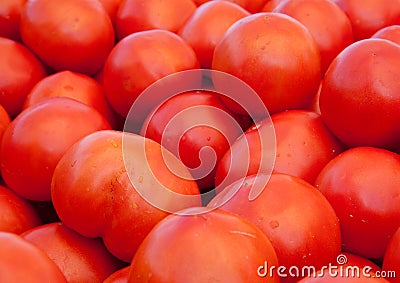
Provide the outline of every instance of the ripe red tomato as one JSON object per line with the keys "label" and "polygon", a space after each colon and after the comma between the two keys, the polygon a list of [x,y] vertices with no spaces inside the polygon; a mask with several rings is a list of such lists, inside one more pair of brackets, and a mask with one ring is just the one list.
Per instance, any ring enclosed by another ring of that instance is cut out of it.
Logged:
{"label": "ripe red tomato", "polygon": [[18,196],[8,189],[6,187],[0,186],[0,231],[9,232],[19,234],[42,223],[37,213],[34,208],[29,202],[22,198]]}
{"label": "ripe red tomato", "polygon": [[318,45],[321,57],[321,70],[323,74],[326,71],[333,59],[346,47],[354,41],[351,23],[345,13],[334,3],[330,0],[285,0],[273,11],[286,14],[294,18],[302,23],[308,29]]}
{"label": "ripe red tomato", "polygon": [[178,33],[193,49],[195,51],[201,67],[207,69],[211,68],[214,50],[217,44],[231,25],[238,20],[246,16],[251,15],[245,9],[233,3],[223,0],[217,0],[215,1],[211,1],[199,6],[181,28]]}
{"label": "ripe red tomato", "polygon": [[373,38],[377,38],[386,39],[398,44],[400,44],[400,25],[393,25],[381,29],[371,36]]}
{"label": "ripe red tomato", "polygon": [[395,272],[395,277],[390,278],[391,282],[392,283],[399,283],[400,281],[400,275],[399,277],[400,271],[400,229],[399,227],[390,240],[388,245],[385,251],[382,267],[382,270],[388,272]]}
{"label": "ripe red tomato", "polygon": [[[172,211],[201,204],[198,188],[196,182],[192,180],[186,167],[175,157],[170,153],[162,149],[159,144],[142,136],[115,131],[101,131],[87,136],[76,143],[63,155],[54,172],[52,183],[52,200],[55,208],[62,222],[67,226],[87,237],[102,237],[107,249],[118,258],[126,261],[130,261],[139,245],[155,224],[169,214],[162,209],[167,208]],[[167,193],[171,191],[185,195],[191,195],[190,200],[178,201]],[[157,198],[158,202],[148,203],[149,199],[143,197],[146,193]]]}
{"label": "ripe red tomato", "polygon": [[[198,68],[199,65],[195,54],[193,50],[184,40],[174,33],[164,30],[151,30],[131,34],[120,41],[111,52],[105,64],[103,72],[103,82],[106,95],[110,103],[116,112],[125,117],[136,98],[150,85],[160,79],[175,72]],[[142,105],[143,108],[147,108],[147,105]]]}
{"label": "ripe red tomato", "polygon": [[102,86],[94,79],[86,75],[69,71],[61,71],[48,76],[41,80],[32,88],[25,101],[24,108],[37,104],[51,97],[66,97],[74,99],[92,107],[102,114],[113,127],[116,125],[116,119],[106,99]]}
{"label": "ripe red tomato", "polygon": [[0,103],[5,109],[9,115],[13,118],[18,115],[22,108],[25,99],[32,87],[40,80],[46,76],[46,72],[39,60],[25,47],[21,44],[9,39],[0,37],[0,94]]}
{"label": "ripe red tomato", "polygon": [[357,147],[346,151],[330,161],[322,171],[315,182],[316,187],[324,194],[335,210],[339,218],[342,231],[342,240],[343,250],[369,258],[382,259],[389,240],[399,226],[400,222],[400,177],[400,155],[383,149],[368,147]]}
{"label": "ripe red tomato", "polygon": [[4,37],[9,38],[13,40],[20,41],[20,22],[21,12],[26,1],[27,0],[3,0],[0,6],[0,37]]}
{"label": "ripe red tomato", "polygon": [[21,19],[21,33],[24,43],[34,51],[43,61],[46,64],[57,71],[66,69],[87,74],[93,74],[101,68],[107,56],[113,47],[115,38],[112,23],[102,4],[97,1],[87,0],[54,0],[50,1],[44,0],[28,0],[22,12]]}
{"label": "ripe red tomato", "polygon": [[[316,112],[301,110],[291,110],[272,115],[270,120],[264,120],[259,125],[248,130],[236,141],[219,162],[216,174],[216,182],[219,186],[222,183],[228,184],[247,176],[262,172],[268,173],[269,168],[264,166],[269,163],[273,163],[273,171],[279,173],[284,173],[298,177],[312,183],[326,164],[334,157],[344,150],[343,146],[330,132],[324,124],[320,116]],[[276,154],[271,153],[271,147],[270,143],[271,135],[261,134],[260,133],[273,126],[276,137]],[[249,160],[249,169],[247,172],[242,169],[245,160]],[[248,146],[249,150],[245,150]],[[236,162],[239,160],[243,162]]]}
{"label": "ripe red tomato", "polygon": [[13,283],[27,282],[36,283],[50,282],[59,283],[67,283],[67,281],[63,274],[54,262],[41,250],[18,235],[6,232],[0,232],[0,268],[1,280],[2,282]]}
{"label": "ripe red tomato", "polygon": [[[282,174],[272,174],[271,177],[262,174],[250,176],[234,183],[212,199],[208,206],[215,207],[240,215],[262,230],[270,240],[276,252],[280,266],[288,267],[295,266],[301,268],[305,266],[313,266],[318,269],[333,260],[339,253],[341,249],[341,233],[338,219],[332,207],[322,194],[310,184],[296,177]],[[256,186],[263,190],[255,200],[249,201],[249,193]],[[281,282],[295,282],[301,278],[301,276],[290,276],[281,278]]]}
{"label": "ripe red tomato", "polygon": [[121,3],[116,19],[116,29],[118,38],[121,39],[130,34],[141,31],[155,29],[161,29],[173,32],[177,32],[192,14],[196,9],[196,4],[191,0],[126,0]]}
{"label": "ripe red tomato", "polygon": [[159,106],[154,112],[149,115],[142,128],[141,134],[156,141],[176,155],[187,166],[193,177],[197,182],[201,190],[206,191],[214,187],[214,182],[216,165],[238,136],[242,133],[242,129],[231,113],[221,101],[216,93],[205,91],[190,91],[174,96]]}
{"label": "ripe red tomato", "polygon": [[111,274],[123,266],[123,263],[118,260],[111,255],[104,246],[100,239],[89,239],[78,234],[59,222],[56,222],[36,227],[25,232],[21,236],[26,240],[30,242],[45,252],[48,256],[60,269],[69,283],[92,282],[102,282]]}
{"label": "ripe red tomato", "polygon": [[57,97],[45,101],[24,111],[13,120],[4,133],[0,151],[1,174],[8,187],[20,195],[28,199],[44,201],[50,200],[50,185],[54,169],[60,158],[69,147],[84,136],[95,131],[109,129],[109,125],[103,116],[94,109],[80,102],[67,98]]}
{"label": "ripe red tomato", "polygon": [[378,0],[333,0],[347,15],[351,21],[355,40],[365,39],[370,37],[381,28],[395,24],[400,24],[400,0],[384,0],[386,1]]}
{"label": "ripe red tomato", "polygon": [[[215,49],[212,65],[213,69],[229,73],[249,84],[259,95],[270,113],[274,113],[289,109],[308,108],[317,91],[321,77],[321,67],[319,50],[313,38],[307,29],[296,20],[286,15],[278,13],[258,13],[246,17],[234,23],[228,30]],[[217,91],[228,94],[230,86],[217,80],[214,80]]]}
{"label": "ripe red tomato", "polygon": [[277,266],[278,263],[275,252],[269,240],[258,228],[236,215],[220,210],[215,210],[205,213],[205,208],[189,208],[181,213],[191,215],[171,215],[159,223],[149,234],[141,245],[132,262],[128,281],[129,283],[140,282],[166,283],[168,282],[181,283],[200,282],[204,283],[219,282],[241,283],[254,282],[279,282],[279,278],[275,276],[270,276],[263,278],[257,275],[257,268],[265,263]]}
{"label": "ripe red tomato", "polygon": [[128,279],[130,268],[130,266],[126,266],[128,267],[125,267],[116,271],[108,277],[105,279],[103,283],[126,283]]}
{"label": "ripe red tomato", "polygon": [[399,46],[386,40],[378,39],[367,39],[352,44],[337,56],[326,73],[322,85],[319,102],[322,118],[332,132],[343,142],[349,146],[369,146],[389,148],[397,148],[400,143],[400,133],[399,129],[400,115],[400,81],[398,77],[400,70],[400,50]]}

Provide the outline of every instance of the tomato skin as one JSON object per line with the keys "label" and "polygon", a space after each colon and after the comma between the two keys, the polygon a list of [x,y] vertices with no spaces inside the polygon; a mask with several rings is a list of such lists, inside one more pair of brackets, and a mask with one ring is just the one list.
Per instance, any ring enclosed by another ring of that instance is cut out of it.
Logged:
{"label": "tomato skin", "polygon": [[400,44],[400,25],[393,25],[381,29],[371,36],[371,38],[377,38],[386,39],[391,41],[397,44]]}
{"label": "tomato skin", "polygon": [[0,231],[14,233],[19,234],[29,229],[41,224],[41,220],[34,208],[28,201],[18,196],[4,186],[0,186]]}
{"label": "tomato skin", "polygon": [[108,277],[104,281],[103,283],[126,283],[128,279],[130,268],[130,266],[126,266],[128,267],[125,267],[116,271]]}
{"label": "tomato skin", "polygon": [[[316,112],[301,110],[291,110],[271,115],[271,120],[261,121],[258,126],[248,130],[234,142],[230,150],[225,153],[218,165],[216,173],[216,183],[219,184],[223,183],[228,184],[247,176],[261,172],[266,173],[268,168],[262,168],[263,164],[274,162],[273,172],[289,174],[303,179],[311,183],[313,183],[320,172],[329,161],[343,151],[344,147],[331,133],[324,124],[320,116]],[[273,125],[276,137],[276,149],[275,160],[271,160],[270,147],[261,145],[268,145],[269,141],[272,137],[258,134],[265,128],[271,127],[271,123]],[[231,158],[238,160],[249,160],[249,169],[246,175],[242,175],[240,168],[242,164],[232,163]],[[246,154],[247,143],[249,146],[248,154]],[[244,155],[240,158],[235,156]]]}
{"label": "tomato skin", "polygon": [[345,13],[334,3],[329,0],[285,0],[273,11],[275,12],[287,14],[302,23],[308,29],[315,40],[319,48],[321,56],[321,70],[323,74],[326,71],[333,59],[346,47],[354,41],[351,23]]}
{"label": "tomato skin", "polygon": [[18,235],[6,232],[0,232],[0,246],[2,247],[0,250],[0,273],[2,282],[14,283],[25,282],[40,283],[44,282],[67,283],[67,281],[60,270],[44,252]]}
{"label": "tomato skin", "polygon": [[284,1],[285,0],[268,0],[263,7],[262,6],[261,12],[273,12],[273,11],[280,3]]}
{"label": "tomato skin", "polygon": [[1,4],[0,11],[0,37],[4,37],[9,38],[16,41],[21,41],[20,30],[20,22],[21,12],[26,1],[27,0],[3,0]]}
{"label": "tomato skin", "polygon": [[363,146],[368,146],[388,148],[396,148],[400,143],[400,133],[397,128],[400,121],[400,86],[398,74],[400,70],[400,50],[399,46],[386,40],[378,39],[367,39],[352,44],[337,56],[326,73],[322,85],[319,102],[322,118],[332,132],[343,142],[350,147]]}
{"label": "tomato skin", "polygon": [[126,117],[132,104],[135,100],[149,85],[166,76],[176,72],[198,68],[199,64],[193,49],[181,38],[177,35],[171,32],[164,30],[151,30],[135,33],[130,35],[121,40],[114,48],[106,61],[103,72],[103,83],[106,96],[114,110],[122,116]]}
{"label": "tomato skin", "polygon": [[112,22],[114,27],[115,27],[115,23],[118,11],[121,4],[123,0],[99,0],[99,1],[103,6],[105,10],[109,16]]}
{"label": "tomato skin", "polygon": [[34,51],[45,64],[57,71],[66,69],[87,74],[93,74],[101,68],[107,56],[113,47],[115,38],[112,23],[102,4],[97,1],[85,0],[55,0],[51,1],[43,0],[28,0],[21,15],[21,35],[24,43]]}
{"label": "tomato skin", "polygon": [[[250,176],[229,186],[209,203],[208,207],[216,207],[237,214],[246,219],[262,230],[270,240],[277,254],[279,264],[286,267],[295,266],[300,268],[304,266],[313,266],[317,269],[333,260],[339,254],[341,247],[341,236],[339,222],[334,210],[322,194],[310,184],[296,177],[283,174],[272,174],[271,176],[260,174]],[[262,193],[253,202],[248,199],[250,190],[263,185]],[[280,282],[296,282],[300,278],[294,277],[282,277]],[[234,192],[237,192],[229,199],[225,198]]]}
{"label": "tomato skin", "polygon": [[149,234],[141,245],[132,262],[128,282],[178,283],[182,282],[189,283],[200,282],[204,283],[219,282],[280,282],[277,276],[263,278],[257,275],[257,267],[261,265],[266,261],[271,265],[277,265],[277,260],[275,252],[270,242],[260,230],[239,216],[218,209],[205,213],[205,208],[191,208],[183,211],[183,213],[191,213],[198,212],[198,215],[171,215],[158,224]]}
{"label": "tomato skin", "polygon": [[[162,219],[168,215],[168,213],[150,204],[138,193],[136,185],[132,183],[130,178],[134,178],[149,191],[161,189],[161,185],[175,192],[188,195],[198,195],[199,191],[195,181],[177,177],[167,167],[159,144],[142,136],[114,131],[100,131],[85,137],[75,144],[63,155],[54,172],[51,191],[53,204],[62,222],[70,228],[87,237],[102,237],[107,249],[115,256],[124,261],[130,261],[139,245],[150,230]],[[179,208],[202,204],[199,195],[197,199],[181,203],[170,203],[175,201],[164,197],[162,202]],[[173,168],[178,168],[185,177],[189,178],[189,173],[180,161],[175,158],[172,162]],[[128,175],[124,161],[126,157],[132,158],[131,162],[135,168],[134,176]],[[123,149],[122,143],[129,144],[129,149]],[[160,185],[154,180],[154,176],[159,179]],[[167,156],[173,156],[170,152]]]}
{"label": "tomato skin", "polygon": [[382,267],[382,270],[387,271],[395,271],[396,275],[396,277],[394,278],[390,278],[391,282],[394,283],[399,283],[400,281],[398,274],[400,274],[400,229],[399,227],[391,238],[387,247],[385,251]]}
{"label": "tomato skin", "polygon": [[[235,76],[242,80],[255,90],[260,97],[271,114],[289,109],[303,109],[309,107],[317,91],[321,77],[321,67],[319,50],[313,38],[307,29],[296,20],[286,15],[278,13],[257,13],[238,20],[229,28],[215,49],[212,65],[212,69],[226,72]],[[225,89],[231,87],[214,80],[217,91],[224,93],[230,93]]]}
{"label": "tomato skin", "polygon": [[9,115],[13,118],[18,115],[22,108],[23,103],[31,88],[40,80],[46,76],[46,71],[38,59],[23,45],[10,39],[4,38],[0,38],[0,71],[1,75],[0,80],[0,91],[2,94],[0,97],[0,103],[5,109]]}
{"label": "tomato skin", "polygon": [[0,169],[4,180],[8,187],[20,195],[31,200],[45,201],[50,200],[50,185],[54,169],[58,161],[67,149],[79,139],[92,132],[111,128],[105,118],[93,108],[71,99],[58,97],[47,100],[20,113],[10,124],[4,133],[0,150]]}
{"label": "tomato skin", "polygon": [[260,11],[264,5],[268,0],[226,0],[228,1],[236,4],[242,7],[247,10],[251,13],[256,13]]}
{"label": "tomato skin", "polygon": [[[237,137],[242,133],[242,129],[233,115],[220,100],[216,93],[205,91],[189,91],[170,98],[147,117],[142,129],[141,134],[159,143],[176,155],[186,165],[202,191],[206,191],[214,187],[214,181],[216,165]],[[207,147],[207,151],[201,151]]]}
{"label": "tomato skin", "polygon": [[[161,29],[173,32],[177,32],[196,9],[196,4],[191,0],[126,0],[121,3],[116,20],[116,29],[119,40],[130,34],[141,31],[155,29]],[[157,10],[157,14],[153,12]]]}
{"label": "tomato skin", "polygon": [[10,116],[9,115],[3,106],[0,103],[0,140],[1,142],[4,133],[9,124],[10,124],[11,120]]}
{"label": "tomato skin", "polygon": [[32,89],[26,98],[23,108],[26,108],[53,97],[66,97],[74,99],[94,108],[105,117],[112,127],[115,127],[116,123],[116,118],[107,101],[101,84],[92,78],[86,75],[66,70],[55,73],[46,77],[37,83]]}
{"label": "tomato skin", "polygon": [[389,240],[399,226],[400,220],[400,213],[399,209],[400,203],[400,189],[398,185],[400,181],[400,155],[383,149],[368,147],[358,147],[347,150],[329,162],[321,172],[315,183],[316,187],[324,194],[335,210],[340,220],[342,232],[342,242],[343,250],[349,252],[372,259],[382,259]]}
{"label": "tomato skin", "polygon": [[381,28],[396,24],[400,24],[400,0],[389,0],[385,1],[377,0],[333,0],[348,16],[352,24],[354,37],[356,41],[370,37]]}
{"label": "tomato skin", "polygon": [[60,223],[56,222],[36,227],[21,234],[21,237],[35,245],[47,254],[51,260],[53,260],[63,273],[68,282],[101,282],[112,273],[123,266],[123,263],[119,261],[110,254],[104,246],[100,239],[91,239],[83,237]]}
{"label": "tomato skin", "polygon": [[240,6],[225,0],[218,0],[208,2],[198,7],[181,28],[178,33],[193,49],[195,51],[201,67],[205,69],[211,68],[212,60],[215,47],[230,26],[238,20],[246,16],[250,15],[250,13]]}

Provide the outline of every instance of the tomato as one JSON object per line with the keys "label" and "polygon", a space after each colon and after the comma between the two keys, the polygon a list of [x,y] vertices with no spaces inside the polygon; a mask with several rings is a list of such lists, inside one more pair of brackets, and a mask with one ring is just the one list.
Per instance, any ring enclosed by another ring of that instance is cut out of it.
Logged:
{"label": "tomato", "polygon": [[400,0],[388,0],[384,1],[378,0],[333,0],[347,15],[351,21],[355,40],[359,40],[371,37],[376,32],[381,28],[395,24],[400,24]]}
{"label": "tomato", "polygon": [[207,69],[211,67],[214,50],[217,44],[231,25],[238,20],[246,16],[251,15],[245,9],[236,4],[221,0],[217,0],[208,2],[198,7],[188,20],[187,20],[178,33],[193,49],[195,51],[201,67]]}
{"label": "tomato", "polygon": [[226,0],[228,1],[236,4],[239,5],[247,10],[252,13],[256,13],[259,12],[264,5],[268,0]]}
{"label": "tomato", "polygon": [[13,283],[28,282],[37,283],[47,282],[66,283],[67,281],[62,273],[55,263],[41,250],[18,235],[6,232],[0,232],[0,273],[2,282]]}
{"label": "tomato", "polygon": [[100,239],[90,239],[82,236],[71,230],[61,223],[57,222],[36,227],[25,232],[21,236],[26,240],[30,242],[39,248],[47,254],[51,260],[53,260],[63,273],[68,282],[101,282],[112,273],[122,267],[123,263],[119,261],[110,254],[104,246]]}
{"label": "tomato", "polygon": [[[296,177],[283,174],[272,174],[270,179],[268,175],[259,174],[251,176],[236,182],[226,188],[211,201],[208,206],[215,207],[237,214],[248,220],[262,230],[270,240],[276,252],[279,264],[286,267],[295,266],[301,268],[305,266],[313,266],[317,268],[327,264],[339,254],[341,247],[341,236],[338,218],[330,204],[318,190],[308,183]],[[255,186],[263,190],[255,200],[249,201],[249,193]],[[281,282],[296,282],[301,276],[290,276],[281,278]]]}
{"label": "tomato", "polygon": [[69,71],[61,71],[46,77],[40,81],[32,88],[25,101],[24,108],[34,105],[46,99],[53,97],[68,97],[79,101],[94,108],[102,114],[113,127],[116,124],[115,117],[106,99],[102,86],[92,78],[86,75]]}
{"label": "tomato", "polygon": [[348,150],[331,160],[321,172],[315,183],[316,187],[324,194],[335,210],[339,218],[341,226],[343,250],[349,252],[369,258],[382,259],[387,245],[391,237],[400,225],[400,186],[400,155],[383,149],[368,147],[356,147]]}
{"label": "tomato", "polygon": [[126,266],[128,267],[125,267],[116,271],[106,278],[103,283],[125,283],[127,282],[130,269],[130,266]]}
{"label": "tomato", "polygon": [[39,225],[41,221],[33,206],[29,202],[22,198],[18,196],[4,186],[0,186],[0,231],[9,232],[19,234],[29,229]]}
{"label": "tomato", "polygon": [[191,174],[198,184],[201,190],[206,191],[214,187],[214,181],[216,165],[237,137],[242,133],[242,129],[231,113],[221,101],[216,93],[205,91],[190,91],[175,96],[169,99],[149,115],[142,128],[141,134],[158,142],[181,159],[184,164],[188,167]]}
{"label": "tomato", "polygon": [[400,50],[399,46],[386,40],[378,39],[367,39],[351,45],[335,58],[327,72],[323,81],[320,96],[320,107],[322,118],[329,128],[339,139],[350,147],[363,146],[370,146],[388,148],[397,148],[400,143],[400,132],[398,128],[400,120],[400,82],[398,76],[400,69]]}
{"label": "tomato", "polygon": [[345,13],[335,4],[329,0],[288,0],[283,2],[273,11],[286,14],[294,18],[302,23],[308,29],[318,45],[321,57],[321,68],[323,74],[326,71],[333,59],[346,47],[354,42],[351,23]]}
{"label": "tomato", "polygon": [[9,124],[10,124],[11,120],[10,116],[9,115],[3,106],[0,103],[0,140],[1,142],[4,133]]}
{"label": "tomato", "polygon": [[[195,181],[191,179],[185,166],[170,153],[162,149],[159,144],[142,136],[114,131],[101,131],[87,136],[76,143],[63,155],[54,172],[51,191],[53,204],[62,222],[70,228],[87,237],[102,237],[107,249],[118,258],[126,261],[130,261],[139,245],[153,226],[170,213],[162,209],[167,208],[171,211],[201,204],[198,187]],[[162,189],[192,196],[189,201],[185,200],[181,202],[165,193]],[[157,198],[156,203],[144,198],[146,193]],[[170,168],[176,169],[173,173]]]}
{"label": "tomato", "polygon": [[[343,146],[330,132],[324,124],[320,116],[316,112],[301,110],[291,110],[271,115],[271,120],[265,120],[245,132],[231,147],[226,153],[218,164],[216,175],[216,184],[226,183],[226,185],[243,177],[263,172],[268,173],[269,167],[265,167],[266,164],[273,162],[273,171],[279,173],[286,173],[303,179],[312,183],[326,164],[334,157],[344,150]],[[276,153],[272,152],[271,135],[261,134],[260,133],[273,126],[276,137]],[[244,160],[248,160],[249,164],[249,170],[245,173],[242,168]]]}
{"label": "tomato", "polygon": [[269,240],[258,228],[236,215],[220,210],[215,210],[205,213],[205,208],[189,208],[181,213],[190,215],[171,215],[159,223],[149,234],[141,245],[132,262],[128,282],[178,283],[183,282],[187,283],[196,282],[208,283],[215,282],[229,282],[233,283],[242,282],[279,282],[279,278],[271,276],[264,278],[257,276],[257,267],[266,262],[271,265],[277,265],[277,260],[275,252]]}
{"label": "tomato", "polygon": [[57,71],[66,69],[87,74],[93,74],[101,68],[107,56],[113,47],[115,38],[112,23],[107,13],[101,3],[97,1],[87,0],[55,0],[51,1],[43,0],[28,0],[22,12],[21,19],[21,35],[24,43],[36,53],[45,64]]}
{"label": "tomato", "polygon": [[25,99],[32,87],[40,80],[46,76],[46,71],[38,59],[24,46],[12,40],[0,37],[0,94],[0,103],[5,109],[9,115],[13,118],[20,113]]}
{"label": "tomato", "polygon": [[399,283],[400,281],[400,276],[399,278],[400,270],[400,228],[398,228],[390,240],[388,245],[385,251],[384,257],[383,259],[382,270],[388,272],[395,272],[396,277],[392,275],[390,279],[392,283]]}
{"label": "tomato", "polygon": [[381,29],[371,36],[373,38],[377,38],[386,39],[398,44],[400,44],[400,25],[393,25]]}
{"label": "tomato", "polygon": [[0,150],[0,169],[4,180],[8,187],[20,195],[28,199],[44,201],[50,200],[50,185],[54,169],[58,161],[67,149],[78,140],[88,134],[96,131],[111,128],[104,117],[93,108],[71,99],[58,97],[47,100],[22,112],[13,120],[4,133]]}
{"label": "tomato", "polygon": [[196,4],[191,0],[126,0],[121,3],[116,19],[116,29],[119,40],[130,34],[141,31],[155,29],[161,29],[173,32],[177,32],[196,9]]}
{"label": "tomato", "polygon": [[[192,69],[196,69],[199,65],[195,54],[193,50],[184,40],[174,33],[164,30],[151,30],[131,34],[120,41],[111,52],[105,64],[103,72],[103,83],[106,96],[114,110],[122,116],[126,117],[132,104],[135,100],[149,85],[166,76],[176,72]],[[143,104],[143,108],[149,107]]]}
{"label": "tomato", "polygon": [[21,12],[26,1],[27,0],[3,0],[0,6],[0,37],[4,37],[9,38],[13,40],[20,41],[20,22]]}
{"label": "tomato", "polygon": [[[288,109],[309,107],[317,91],[321,77],[321,67],[318,47],[308,30],[296,20],[286,15],[277,13],[258,13],[239,20],[230,27],[215,49],[212,65],[213,69],[229,73],[244,81],[258,93],[270,113],[275,113]],[[214,80],[217,91],[225,93],[230,86],[216,80]]]}

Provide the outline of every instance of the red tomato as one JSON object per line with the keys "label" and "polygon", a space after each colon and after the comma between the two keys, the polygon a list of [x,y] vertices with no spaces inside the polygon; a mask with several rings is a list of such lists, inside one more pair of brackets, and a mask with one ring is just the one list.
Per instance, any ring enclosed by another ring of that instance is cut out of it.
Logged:
{"label": "red tomato", "polygon": [[43,61],[46,64],[57,71],[66,69],[87,74],[93,74],[101,68],[107,56],[113,47],[115,38],[112,23],[102,4],[97,1],[87,0],[28,0],[21,15],[21,33],[24,43],[34,51]]}
{"label": "red tomato", "polygon": [[231,25],[238,20],[246,16],[251,15],[245,9],[233,3],[227,1],[217,0],[215,1],[211,1],[198,7],[188,20],[187,20],[178,33],[193,49],[195,51],[201,67],[208,70],[211,67],[214,50],[217,44]]}
{"label": "red tomato", "polygon": [[57,283],[67,283],[67,281],[62,273],[55,263],[41,250],[21,237],[15,234],[4,232],[0,232],[0,268],[1,280],[2,282],[13,283],[27,282],[34,283],[52,282]]}
{"label": "red tomato", "polygon": [[[190,69],[196,69],[199,65],[195,54],[193,50],[184,40],[174,33],[164,30],[153,30],[134,33],[128,36],[122,40],[114,47],[107,60],[104,67],[103,82],[106,95],[110,103],[116,112],[125,117],[126,117],[132,104],[145,88],[160,79],[173,73]],[[144,109],[148,106],[143,105]]]}
{"label": "red tomato", "polygon": [[66,97],[74,99],[94,108],[104,116],[113,127],[116,124],[115,117],[106,99],[102,86],[97,81],[90,77],[79,73],[68,71],[62,71],[46,77],[40,81],[32,88],[25,101],[24,108],[34,105],[47,99],[53,97]]}
{"label": "red tomato", "polygon": [[[101,131],[87,136],[71,147],[62,157],[55,170],[52,183],[52,200],[58,215],[64,224],[81,234],[88,237],[102,237],[105,244],[110,252],[117,257],[125,261],[130,261],[139,245],[155,224],[169,214],[160,208],[166,207],[173,211],[187,207],[201,204],[198,188],[196,182],[192,180],[185,166],[170,153],[162,149],[159,144],[142,136],[114,131]],[[192,195],[189,201],[177,202],[176,198],[170,198],[167,192],[159,191],[163,189],[186,195]],[[157,196],[158,203],[148,203],[139,192],[143,194],[143,189],[152,196]],[[171,168],[177,170],[172,173]]]}
{"label": "red tomato", "polygon": [[308,29],[318,45],[321,57],[321,70],[323,74],[326,71],[333,59],[346,47],[354,41],[353,36],[351,22],[343,11],[335,4],[330,0],[285,0],[273,11],[286,14],[294,18],[303,24]]}
{"label": "red tomato", "polygon": [[20,41],[20,22],[21,12],[26,1],[27,0],[2,0],[2,2],[0,5],[0,37],[4,37],[9,38],[13,40]]}
{"label": "red tomato", "polygon": [[395,24],[400,24],[400,0],[384,0],[386,1],[378,0],[331,0],[335,3],[345,12],[351,21],[355,40],[359,40],[371,37],[376,32],[381,28]]}
{"label": "red tomato", "polygon": [[[399,283],[400,281],[400,275],[399,277],[400,271],[400,229],[399,227],[390,240],[388,245],[385,251],[383,262],[382,269],[386,274],[391,283]],[[391,272],[390,274],[387,272]]]}
{"label": "red tomato", "polygon": [[4,133],[9,124],[10,124],[11,120],[10,116],[9,115],[3,106],[0,103],[0,140],[1,142]]}
{"label": "red tomato", "polygon": [[[287,15],[276,13],[258,13],[239,20],[230,27],[216,47],[212,64],[213,69],[229,73],[241,79],[256,91],[271,114],[288,109],[309,107],[317,91],[321,77],[321,67],[318,47],[308,30],[300,23]],[[217,90],[226,93],[231,86],[217,80],[214,81]]]}
{"label": "red tomato", "polygon": [[0,103],[12,118],[19,114],[22,108],[23,103],[31,88],[40,80],[46,76],[46,72],[39,60],[24,46],[12,40],[0,37],[0,94]]}
{"label": "red tomato", "polygon": [[45,252],[48,256],[60,269],[69,283],[92,282],[102,282],[111,274],[123,266],[123,263],[119,261],[110,254],[104,246],[100,239],[90,239],[82,236],[71,230],[61,223],[51,223],[28,230],[21,235],[24,239],[30,242]]}
{"label": "red tomato", "polygon": [[[262,230],[270,240],[276,252],[280,266],[288,267],[295,266],[299,268],[306,266],[313,266],[318,269],[332,260],[338,255],[341,249],[341,238],[339,222],[334,210],[329,203],[319,191],[311,185],[300,179],[292,176],[281,174],[264,175],[250,176],[234,183],[212,199],[208,206],[215,207],[240,215]],[[249,201],[249,193],[255,187],[260,187],[263,191],[254,201]],[[289,276],[281,278],[281,282],[296,282],[301,276]]]}
{"label": "red tomato", "polygon": [[400,224],[400,186],[400,155],[383,149],[368,147],[358,147],[346,151],[330,161],[322,171],[315,182],[317,188],[324,194],[335,210],[339,218],[342,231],[343,250],[369,258],[382,259],[389,240]]}
{"label": "red tomato", "polygon": [[141,245],[132,262],[128,282],[143,282],[164,283],[168,282],[181,283],[200,282],[204,283],[219,282],[242,283],[255,282],[279,282],[279,278],[271,276],[264,278],[257,276],[257,268],[265,262],[277,266],[277,260],[275,252],[269,240],[260,230],[240,217],[221,210],[215,210],[205,213],[205,208],[192,208],[182,211],[191,215],[171,215],[158,224],[149,234]]}
{"label": "red tomato", "polygon": [[232,2],[239,5],[247,10],[252,13],[256,13],[260,11],[264,5],[268,0],[228,0],[226,1]]}
{"label": "red tomato", "polygon": [[197,182],[201,190],[205,191],[214,187],[214,181],[216,165],[237,137],[242,133],[242,129],[231,113],[221,101],[216,93],[205,91],[190,91],[174,96],[161,105],[152,113],[148,117],[142,128],[141,134],[159,143],[180,158],[184,164],[188,167],[191,174]]}
{"label": "red tomato", "polygon": [[191,0],[126,0],[121,3],[116,19],[116,29],[118,38],[121,39],[130,34],[141,31],[155,29],[161,29],[173,32],[177,32],[196,9],[196,4]]}
{"label": "red tomato", "polygon": [[400,44],[400,25],[393,25],[381,29],[371,36],[373,38],[377,38],[386,39],[398,44]]}
{"label": "red tomato", "polygon": [[98,130],[109,129],[110,127],[106,120],[94,109],[86,105],[71,99],[58,97],[50,99],[43,102],[22,112],[16,119],[14,119],[6,130],[3,136],[0,152],[1,174],[8,187],[27,199],[45,201],[51,199],[50,194],[50,185],[54,169],[57,163],[66,150],[77,141],[86,135]]}
{"label": "red tomato", "polygon": [[367,39],[352,44],[337,56],[326,73],[322,86],[319,102],[322,118],[332,132],[343,142],[349,146],[371,146],[389,148],[397,148],[400,143],[400,133],[399,129],[400,115],[400,81],[398,75],[400,71],[400,50],[399,46],[386,40],[378,39]]}
{"label": "red tomato", "polygon": [[127,266],[115,272],[108,277],[104,281],[103,283],[125,283],[127,282],[130,269],[130,266]]}
{"label": "red tomato", "polygon": [[33,206],[28,202],[24,199],[18,196],[11,191],[6,188],[7,187],[0,186],[0,231],[9,232],[19,234],[29,229],[39,225],[41,221]]}
{"label": "red tomato", "polygon": [[[292,110],[275,114],[271,116],[271,120],[265,120],[255,127],[248,130],[236,141],[219,162],[216,174],[216,183],[220,185],[222,183],[228,184],[247,176],[263,172],[267,174],[269,169],[263,165],[274,162],[273,172],[289,174],[303,179],[311,183],[313,183],[320,172],[329,161],[343,151],[343,147],[325,126],[320,116],[316,113],[310,111],[298,110]],[[275,131],[276,139],[276,156],[274,161],[271,153],[270,139],[273,138],[269,135],[259,133],[273,126]],[[249,170],[245,173],[242,168],[245,160],[249,160]],[[249,147],[247,154],[245,149]],[[243,162],[236,162],[239,160]]]}

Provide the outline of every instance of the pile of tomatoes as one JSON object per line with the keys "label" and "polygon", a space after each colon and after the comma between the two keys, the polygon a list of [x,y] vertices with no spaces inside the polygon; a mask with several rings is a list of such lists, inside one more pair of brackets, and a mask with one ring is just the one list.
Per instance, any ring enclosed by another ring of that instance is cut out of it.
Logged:
{"label": "pile of tomatoes", "polygon": [[3,0],[0,4],[0,282],[151,282],[155,283],[276,282],[400,282],[400,0],[40,0]]}

